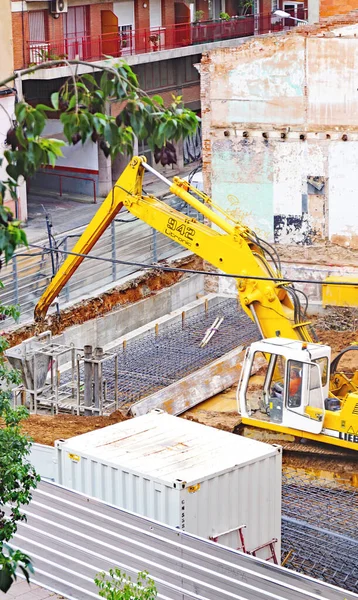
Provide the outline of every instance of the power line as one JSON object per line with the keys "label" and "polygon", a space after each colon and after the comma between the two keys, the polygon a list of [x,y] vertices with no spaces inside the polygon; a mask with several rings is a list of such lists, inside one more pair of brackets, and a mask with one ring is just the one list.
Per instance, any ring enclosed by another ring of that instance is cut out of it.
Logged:
{"label": "power line", "polygon": [[[188,269],[177,267],[171,267],[163,265],[126,261],[104,257],[100,257],[88,254],[78,253],[72,251],[68,251],[57,248],[47,248],[47,247],[34,244],[29,244],[30,247],[42,250],[47,253],[55,252],[66,255],[70,255],[84,258],[85,259],[97,260],[113,264],[118,264],[128,266],[134,266],[143,269],[153,269],[170,272],[179,272],[189,274],[199,274],[217,277],[224,277],[228,278],[252,280],[272,281],[276,283],[304,283],[318,285],[323,285],[327,282],[308,279],[300,279],[268,277],[263,276],[220,273],[211,271]],[[352,282],[329,281],[329,285],[352,286]]]}

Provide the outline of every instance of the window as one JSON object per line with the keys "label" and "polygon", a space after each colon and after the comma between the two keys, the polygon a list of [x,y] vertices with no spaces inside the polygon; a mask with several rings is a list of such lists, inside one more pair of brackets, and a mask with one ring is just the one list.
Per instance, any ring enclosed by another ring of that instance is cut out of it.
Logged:
{"label": "window", "polygon": [[303,366],[301,362],[293,361],[289,361],[288,366],[288,376],[287,397],[286,401],[287,407],[292,409],[296,409],[301,407],[302,397],[302,368]]}
{"label": "window", "polygon": [[253,359],[251,367],[251,374],[247,386],[245,394],[246,400],[246,409],[249,414],[253,412],[261,413],[261,416],[255,415],[256,418],[265,419],[269,416],[271,421],[278,422],[282,421],[283,398],[285,366],[285,360],[281,355],[269,354],[265,355],[260,352],[256,352]]}
{"label": "window", "polygon": [[87,45],[89,42],[88,37],[89,33],[88,22],[88,6],[79,6],[77,7],[69,7],[67,13],[64,13],[64,35],[66,42],[66,53],[69,59],[74,59],[77,55],[81,58],[85,58]]}
{"label": "window", "polygon": [[64,13],[64,34],[66,38],[73,37],[82,37],[88,35],[88,29],[87,25],[88,17],[88,7],[84,6],[80,6],[76,7],[69,7],[67,13]]}
{"label": "window", "polygon": [[313,360],[314,363],[317,364],[320,370],[322,387],[323,387],[327,384],[328,364],[328,359],[327,357],[323,357],[318,359]]}
{"label": "window", "polygon": [[314,420],[321,421],[323,417],[324,409],[324,403],[322,391],[322,381],[327,379],[327,371],[328,363],[326,357],[314,361],[310,364],[292,360],[288,361],[288,382],[286,394],[286,404],[287,408],[301,415]]}
{"label": "window", "polygon": [[29,22],[29,42],[45,42],[47,39],[47,16],[46,11],[42,10],[38,11],[30,11],[28,16]]}
{"label": "window", "polygon": [[30,11],[28,16],[29,24],[29,43],[30,63],[35,63],[37,64],[49,59],[50,54],[49,49],[47,25],[47,13],[43,10],[38,11]]}
{"label": "window", "polygon": [[271,10],[273,14],[278,8],[278,0],[271,0]]}

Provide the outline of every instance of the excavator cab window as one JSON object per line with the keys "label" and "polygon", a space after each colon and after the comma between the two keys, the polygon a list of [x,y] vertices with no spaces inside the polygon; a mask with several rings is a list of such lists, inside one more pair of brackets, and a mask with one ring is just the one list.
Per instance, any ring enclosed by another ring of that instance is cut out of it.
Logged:
{"label": "excavator cab window", "polygon": [[302,399],[302,363],[297,361],[288,361],[288,371],[287,398],[286,402],[288,408],[292,408],[296,409],[301,407]]}
{"label": "excavator cab window", "polygon": [[324,404],[322,386],[327,376],[327,367],[324,362],[327,358],[323,358],[310,363],[306,363],[292,360],[288,360],[286,395],[286,408],[308,418],[320,421],[323,417],[324,411]]}
{"label": "excavator cab window", "polygon": [[275,422],[282,422],[282,417],[284,394],[284,377],[286,361],[283,356],[259,352],[255,352],[252,360],[249,380],[246,389],[245,397],[246,403],[246,409],[249,414],[257,412],[261,413],[261,419],[268,420]]}
{"label": "excavator cab window", "polygon": [[321,375],[321,379],[322,387],[323,387],[327,384],[328,368],[329,366],[327,357],[321,357],[321,358],[313,360],[314,363],[318,365]]}

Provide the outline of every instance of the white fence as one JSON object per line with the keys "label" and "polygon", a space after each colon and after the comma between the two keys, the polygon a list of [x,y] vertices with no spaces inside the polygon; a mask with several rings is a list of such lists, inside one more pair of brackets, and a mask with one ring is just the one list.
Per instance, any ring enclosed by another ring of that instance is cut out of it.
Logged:
{"label": "white fence", "polygon": [[73,600],[88,600],[99,597],[93,579],[97,573],[115,566],[135,578],[137,571],[147,570],[155,581],[158,591],[158,598],[164,600],[335,600],[356,600],[356,595],[230,549],[111,506],[99,501],[47,482],[41,482],[30,505],[26,507],[27,523],[20,524],[12,546],[22,549],[32,557],[35,568],[33,582],[44,586]]}

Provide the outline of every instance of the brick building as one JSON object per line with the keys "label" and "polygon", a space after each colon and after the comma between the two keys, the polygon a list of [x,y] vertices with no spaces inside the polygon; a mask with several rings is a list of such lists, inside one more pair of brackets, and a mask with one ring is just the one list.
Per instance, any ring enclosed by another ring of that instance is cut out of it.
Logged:
{"label": "brick building", "polygon": [[[285,23],[272,17],[272,12],[279,7],[304,13],[304,2],[290,2],[291,7],[282,0],[252,0],[252,6],[243,10],[244,0],[198,0],[194,3],[181,0],[117,0],[110,2],[95,0],[9,0],[11,5],[14,42],[14,64],[16,70],[53,58],[66,57],[72,59],[77,57],[88,62],[99,64],[108,56],[125,58],[138,76],[142,88],[151,94],[159,93],[168,101],[172,94],[182,95],[186,106],[200,112],[200,76],[194,65],[200,63],[202,52],[216,47],[237,45],[237,39],[278,29],[294,23]],[[63,191],[92,193],[94,180],[99,194],[106,194],[119,174],[124,162],[118,161],[112,166],[92,142],[83,147],[79,145],[64,149],[64,158],[59,160],[55,171],[45,170],[38,176],[34,186],[59,188],[59,177],[54,177],[55,173],[62,175]],[[23,90],[28,101],[48,102],[52,92],[56,91],[71,72],[66,65],[36,72],[23,82]],[[189,161],[197,155],[201,147],[200,138],[185,142],[184,149],[179,148],[179,162]],[[55,120],[48,124],[47,134],[53,136],[60,134],[60,123]],[[138,150],[152,160],[151,153],[143,143]],[[227,12],[230,17],[241,16],[226,21],[219,18],[221,12]],[[111,112],[116,115],[116,105],[112,103]],[[82,67],[91,72],[91,67]]]}

